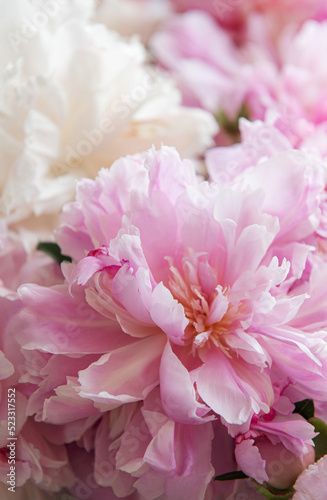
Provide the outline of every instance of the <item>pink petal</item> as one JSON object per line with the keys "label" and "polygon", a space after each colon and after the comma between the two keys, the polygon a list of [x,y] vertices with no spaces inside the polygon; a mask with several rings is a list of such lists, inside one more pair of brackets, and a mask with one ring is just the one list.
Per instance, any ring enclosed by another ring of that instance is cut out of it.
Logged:
{"label": "pink petal", "polygon": [[173,352],[169,342],[167,343],[162,356],[160,370],[160,381],[162,404],[168,416],[178,422],[192,424],[204,422],[213,419],[214,417],[204,416],[211,410],[207,406],[197,402],[195,391],[190,375],[178,358]]}
{"label": "pink petal", "polygon": [[183,338],[185,329],[188,324],[188,320],[185,316],[183,306],[174,299],[170,291],[160,282],[155,288],[152,295],[153,299],[153,303],[150,312],[152,320],[163,330],[171,341],[179,345],[183,345],[184,343]]}
{"label": "pink petal", "polygon": [[104,353],[130,342],[130,338],[123,334],[119,325],[115,322],[105,318],[88,305],[84,300],[75,299],[68,294],[66,288],[62,289],[47,288],[34,285],[26,285],[20,288],[20,293],[24,304],[30,307],[22,310],[21,317],[26,324],[18,334],[17,339],[25,349],[38,349],[48,352],[64,354],[65,353]]}
{"label": "pink petal", "polygon": [[236,445],[235,450],[235,455],[238,465],[243,472],[250,477],[254,478],[257,481],[262,484],[264,482],[269,480],[268,476],[265,469],[265,460],[263,460],[260,454],[258,448],[254,444],[254,439],[244,439],[241,443]]}
{"label": "pink petal", "polygon": [[160,359],[166,340],[164,335],[158,334],[138,340],[126,346],[103,355],[98,361],[90,365],[87,369],[83,370],[79,373],[79,381],[81,386],[80,393],[82,397],[89,398],[97,402],[109,404],[125,403],[142,399],[159,383],[159,367]]}

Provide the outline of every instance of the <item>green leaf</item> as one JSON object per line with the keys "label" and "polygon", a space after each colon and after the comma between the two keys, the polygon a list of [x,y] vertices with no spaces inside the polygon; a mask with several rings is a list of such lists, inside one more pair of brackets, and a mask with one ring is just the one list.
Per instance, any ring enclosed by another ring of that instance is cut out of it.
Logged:
{"label": "green leaf", "polygon": [[64,261],[72,262],[72,261],[71,257],[64,255],[62,255],[60,247],[55,243],[53,242],[40,242],[37,246],[37,250],[41,251],[45,253],[50,256],[53,260],[60,264]]}
{"label": "green leaf", "polygon": [[262,484],[260,484],[256,481],[253,478],[252,481],[255,486],[260,493],[270,500],[287,500],[293,497],[294,491],[293,489],[282,490],[278,490],[274,488],[266,483]]}
{"label": "green leaf", "polygon": [[327,424],[318,418],[314,417],[308,420],[314,427],[316,432],[319,432],[319,435],[314,438],[313,440],[315,444],[315,460],[317,461],[323,456],[327,454]]}
{"label": "green leaf", "polygon": [[297,413],[304,417],[307,421],[308,420],[313,417],[314,417],[315,410],[313,400],[309,399],[306,399],[295,403],[295,408],[293,412],[293,413]]}
{"label": "green leaf", "polygon": [[243,117],[248,118],[249,116],[249,112],[246,105],[243,103],[240,109],[236,118],[229,119],[223,110],[219,111],[216,115],[216,120],[222,129],[236,140],[239,141],[240,137],[239,128],[239,118]]}
{"label": "green leaf", "polygon": [[234,471],[232,472],[226,473],[215,477],[214,480],[221,481],[226,481],[240,479],[244,479],[249,477],[241,471]]}

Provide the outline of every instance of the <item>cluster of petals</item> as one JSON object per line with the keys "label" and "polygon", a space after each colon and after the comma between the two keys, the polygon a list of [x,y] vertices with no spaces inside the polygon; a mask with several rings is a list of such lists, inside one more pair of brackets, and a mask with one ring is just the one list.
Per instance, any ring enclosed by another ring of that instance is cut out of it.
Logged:
{"label": "cluster of petals", "polygon": [[[59,491],[64,487],[71,486],[75,480],[70,464],[66,448],[62,443],[51,442],[47,438],[43,424],[39,424],[27,416],[26,411],[29,394],[28,389],[24,383],[25,360],[15,339],[15,329],[11,330],[10,325],[12,320],[22,307],[17,290],[20,285],[26,282],[47,286],[63,281],[59,266],[49,257],[43,253],[33,249],[35,235],[25,234],[18,235],[1,224],[0,241],[0,327],[1,331],[0,350],[0,364],[1,368],[0,379],[1,402],[0,411],[0,482],[7,487],[1,490],[1,495],[5,500],[12,492],[8,492],[8,465],[14,463],[16,477],[17,497],[24,499],[43,499],[42,490],[52,492]],[[8,439],[8,430],[15,428],[15,441]],[[14,450],[10,451],[9,443],[14,443]]]}
{"label": "cluster of petals", "polygon": [[[8,484],[10,458],[14,456],[15,494],[18,500],[231,500],[262,498],[259,491],[286,493],[296,500],[323,500],[326,489],[327,460],[324,452],[327,415],[327,92],[327,73],[323,58],[327,48],[327,5],[325,0],[13,0],[3,5],[0,86],[0,496],[5,500],[12,497]],[[227,477],[248,476],[241,481],[223,481]],[[15,433],[11,442],[9,428],[14,417]]]}
{"label": "cluster of petals", "polygon": [[279,115],[281,125],[288,134],[295,147],[308,136],[326,131],[326,72],[323,56],[327,41],[327,21],[323,19],[318,20],[308,19],[300,26],[290,23],[284,28],[275,42],[267,33],[263,17],[252,12],[241,40],[237,40],[229,30],[219,25],[209,14],[199,11],[191,11],[183,14],[171,17],[163,27],[155,33],[151,41],[152,47],[158,61],[174,75],[183,93],[185,103],[199,106],[212,112],[221,120],[221,112],[236,128],[238,114],[246,114],[251,120],[264,119],[268,111]]}
{"label": "cluster of petals", "polygon": [[[137,490],[141,498],[175,498],[169,488],[171,480],[178,498],[189,498],[189,491],[181,496],[192,475],[199,489],[196,498],[202,499],[213,474],[210,458],[212,425],[219,416],[231,436],[245,435],[259,418],[269,415],[276,400],[274,381],[276,371],[287,383],[286,396],[293,402],[307,398],[325,401],[327,396],[326,332],[322,329],[327,318],[323,298],[327,266],[314,244],[322,216],[321,201],[325,186],[324,167],[302,151],[286,150],[259,158],[255,166],[243,169],[228,186],[199,180],[192,162],[181,160],[175,149],[163,147],[143,154],[126,157],[114,163],[109,170],[102,169],[95,180],[83,179],[78,182],[75,202],[65,206],[56,238],[64,254],[72,256],[72,263],[62,263],[65,282],[48,287],[28,283],[18,289],[23,308],[8,326],[8,336],[14,329],[25,359],[24,382],[34,388],[27,403],[27,414],[47,423],[62,427],[62,442],[87,441],[100,417],[105,434],[110,426],[106,421],[116,412],[130,411],[144,420],[148,429],[139,455],[129,457],[128,448],[107,445],[105,450],[115,450],[116,469],[104,482],[94,473],[101,487],[118,488],[119,496],[132,494]],[[183,445],[177,443],[178,454],[188,446],[193,447],[192,439],[206,440],[201,434],[207,432],[205,469],[195,466],[189,474],[184,453],[181,468],[165,454],[171,426],[178,426],[188,437]],[[147,420],[147,403],[158,389],[164,430],[153,430]],[[301,437],[302,428],[286,423],[276,434],[287,433],[304,444],[314,436],[311,425],[305,437]],[[105,457],[103,434],[94,444],[95,456]],[[126,426],[122,439],[127,439],[130,417],[126,417]],[[130,480],[120,478],[121,472],[129,474]],[[86,453],[93,448],[85,444]],[[154,497],[154,484],[159,489]]]}

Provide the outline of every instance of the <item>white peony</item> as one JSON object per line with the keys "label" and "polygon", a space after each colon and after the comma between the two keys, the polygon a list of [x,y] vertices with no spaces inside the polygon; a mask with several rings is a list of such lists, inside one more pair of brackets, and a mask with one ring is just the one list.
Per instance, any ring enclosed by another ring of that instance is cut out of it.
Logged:
{"label": "white peony", "polygon": [[100,167],[109,166],[118,157],[142,151],[154,145],[158,147],[163,142],[177,147],[183,156],[197,156],[210,144],[216,128],[213,118],[205,112],[181,107],[179,94],[172,82],[148,65],[146,50],[137,39],[126,40],[105,26],[91,21],[95,8],[92,0],[13,0],[9,2],[2,1],[0,28],[2,38],[5,42],[0,50],[0,67],[4,68],[0,74],[0,211],[8,224],[44,214],[57,214],[64,203],[71,199],[75,188],[75,179],[82,176],[94,177]]}

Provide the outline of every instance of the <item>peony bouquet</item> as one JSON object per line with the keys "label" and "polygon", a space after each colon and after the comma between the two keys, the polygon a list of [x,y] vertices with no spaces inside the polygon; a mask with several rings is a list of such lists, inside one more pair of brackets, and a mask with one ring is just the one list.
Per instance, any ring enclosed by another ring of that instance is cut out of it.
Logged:
{"label": "peony bouquet", "polygon": [[327,2],[323,0],[97,0],[2,0],[0,69],[0,339],[0,486],[1,500],[261,500],[325,500],[327,488],[327,91]]}

